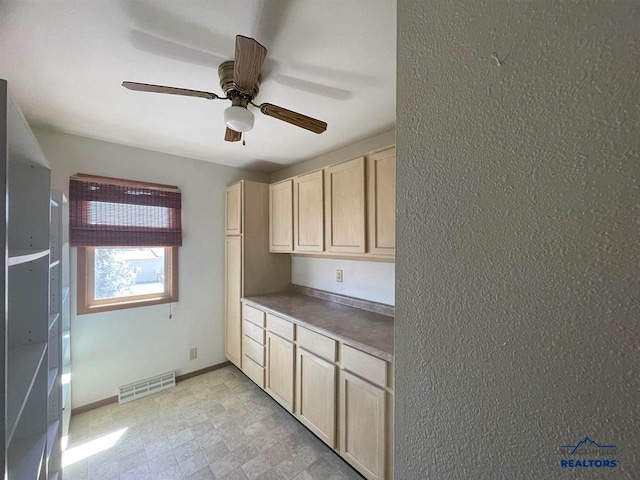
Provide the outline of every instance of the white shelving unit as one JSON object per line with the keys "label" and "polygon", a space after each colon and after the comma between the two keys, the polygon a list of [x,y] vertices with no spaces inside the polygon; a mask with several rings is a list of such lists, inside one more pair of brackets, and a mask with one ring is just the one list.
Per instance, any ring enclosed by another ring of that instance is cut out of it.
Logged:
{"label": "white shelving unit", "polygon": [[[68,226],[68,200],[62,191],[54,190],[52,194],[52,201],[57,205],[54,218],[52,208],[52,237],[51,248],[52,266],[51,289],[51,315],[57,315],[61,342],[59,362],[60,382],[60,402],[62,413],[59,419],[62,440],[61,449],[65,450],[71,414],[71,370],[70,325],[69,274],[69,249]],[[53,275],[55,271],[55,280]]]}
{"label": "white shelving unit", "polygon": [[1,221],[0,236],[4,239],[6,263],[0,276],[6,295],[1,295],[4,317],[2,349],[7,361],[0,374],[5,385],[3,398],[4,428],[1,440],[3,448],[2,465],[4,478],[10,480],[46,480],[55,477],[61,470],[60,462],[61,452],[60,443],[62,348],[61,312],[52,308],[62,295],[61,276],[62,264],[55,238],[60,236],[59,222],[51,228],[51,219],[60,217],[58,204],[50,199],[51,174],[48,164],[35,138],[23,116],[8,94],[6,81],[0,80],[0,168],[6,194],[0,200],[6,214]]}

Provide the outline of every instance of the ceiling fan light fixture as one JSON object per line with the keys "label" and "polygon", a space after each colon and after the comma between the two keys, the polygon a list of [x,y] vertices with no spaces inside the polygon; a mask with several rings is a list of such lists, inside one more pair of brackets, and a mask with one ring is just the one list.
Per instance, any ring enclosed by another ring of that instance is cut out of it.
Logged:
{"label": "ceiling fan light fixture", "polygon": [[231,106],[224,110],[224,117],[226,125],[231,129],[238,132],[246,132],[252,129],[254,125],[254,115],[247,108],[240,106]]}

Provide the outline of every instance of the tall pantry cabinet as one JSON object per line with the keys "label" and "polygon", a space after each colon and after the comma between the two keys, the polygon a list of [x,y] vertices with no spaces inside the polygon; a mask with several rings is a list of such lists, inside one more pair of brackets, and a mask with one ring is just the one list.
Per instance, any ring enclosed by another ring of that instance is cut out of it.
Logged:
{"label": "tall pantry cabinet", "polygon": [[[62,332],[59,305],[59,290],[62,260],[58,254],[59,230],[57,220],[61,206],[50,198],[50,168],[25,119],[8,94],[6,81],[0,79],[0,176],[5,192],[0,202],[5,213],[2,217],[0,232],[5,250],[1,260],[3,269],[0,278],[3,290],[0,300],[4,311],[1,348],[4,360],[0,373],[4,386],[0,409],[4,427],[1,432],[3,478],[10,480],[51,480],[61,478],[62,370]],[[50,227],[51,218],[55,227]]]}
{"label": "tall pantry cabinet", "polygon": [[225,195],[225,356],[239,368],[242,368],[242,326],[241,297],[276,292],[286,290],[290,282],[290,256],[269,253],[269,184],[243,180],[228,186]]}

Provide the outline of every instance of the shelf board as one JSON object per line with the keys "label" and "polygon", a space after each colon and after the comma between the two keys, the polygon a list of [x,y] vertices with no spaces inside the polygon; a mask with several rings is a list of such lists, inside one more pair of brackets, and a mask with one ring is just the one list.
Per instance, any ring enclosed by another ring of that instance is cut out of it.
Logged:
{"label": "shelf board", "polygon": [[59,431],[60,422],[61,421],[57,420],[50,423],[48,427],[46,436],[47,440],[46,447],[46,458],[48,462]]}
{"label": "shelf board", "polygon": [[58,376],[59,369],[57,368],[51,368],[53,369],[49,369],[48,376],[48,380],[47,395],[50,396],[54,385],[56,380]]}
{"label": "shelf board", "polygon": [[54,201],[56,200],[50,199],[50,206],[55,207],[59,207],[59,206],[58,202]]}
{"label": "shelf board", "polygon": [[11,266],[17,265],[39,259],[49,254],[49,249],[41,250],[43,249],[11,249],[9,252],[8,265]]}
{"label": "shelf board", "polygon": [[[8,356],[8,366],[7,371],[9,372],[7,390],[7,423],[6,427],[7,437],[11,439],[28,397],[33,385],[36,375],[45,356],[47,348],[47,343],[39,343],[20,346],[9,347]],[[30,477],[15,477],[18,478],[32,478]]]}
{"label": "shelf board", "polygon": [[37,479],[40,472],[44,455],[45,443],[47,438],[46,434],[40,434],[24,439],[15,440],[10,443],[7,454],[8,472],[8,477],[14,479]]}
{"label": "shelf board", "polygon": [[52,313],[54,314],[50,314],[48,318],[48,330],[50,330],[58,319],[60,315],[59,313]]}
{"label": "shelf board", "polygon": [[51,263],[50,263],[49,267],[50,269],[60,264],[60,260],[57,260],[55,261]]}

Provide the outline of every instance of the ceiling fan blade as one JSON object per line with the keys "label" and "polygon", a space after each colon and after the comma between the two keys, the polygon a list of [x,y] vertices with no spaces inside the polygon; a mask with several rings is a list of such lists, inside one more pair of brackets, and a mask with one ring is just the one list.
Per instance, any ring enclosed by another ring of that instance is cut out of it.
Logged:
{"label": "ceiling fan blade", "polygon": [[124,81],[121,85],[129,90],[178,95],[197,97],[210,99],[222,98],[212,92],[208,92],[172,87],[158,85]]}
{"label": "ceiling fan blade", "polygon": [[227,127],[226,129],[225,136],[225,141],[232,142],[236,142],[241,140],[241,136],[242,136],[241,132],[238,132],[231,129]]}
{"label": "ceiling fan blade", "polygon": [[260,104],[260,111],[264,114],[278,119],[307,130],[319,134],[325,131],[327,127],[327,123],[313,118],[269,103]]}
{"label": "ceiling fan blade", "polygon": [[210,68],[221,63],[227,59],[225,57],[187,46],[168,40],[135,29],[129,30],[129,41],[133,47],[143,52],[183,62],[204,66]]}
{"label": "ceiling fan blade", "polygon": [[255,40],[241,35],[236,35],[236,45],[234,65],[234,81],[239,88],[246,91],[251,91],[254,87],[259,77],[261,68],[267,54],[267,49]]}

